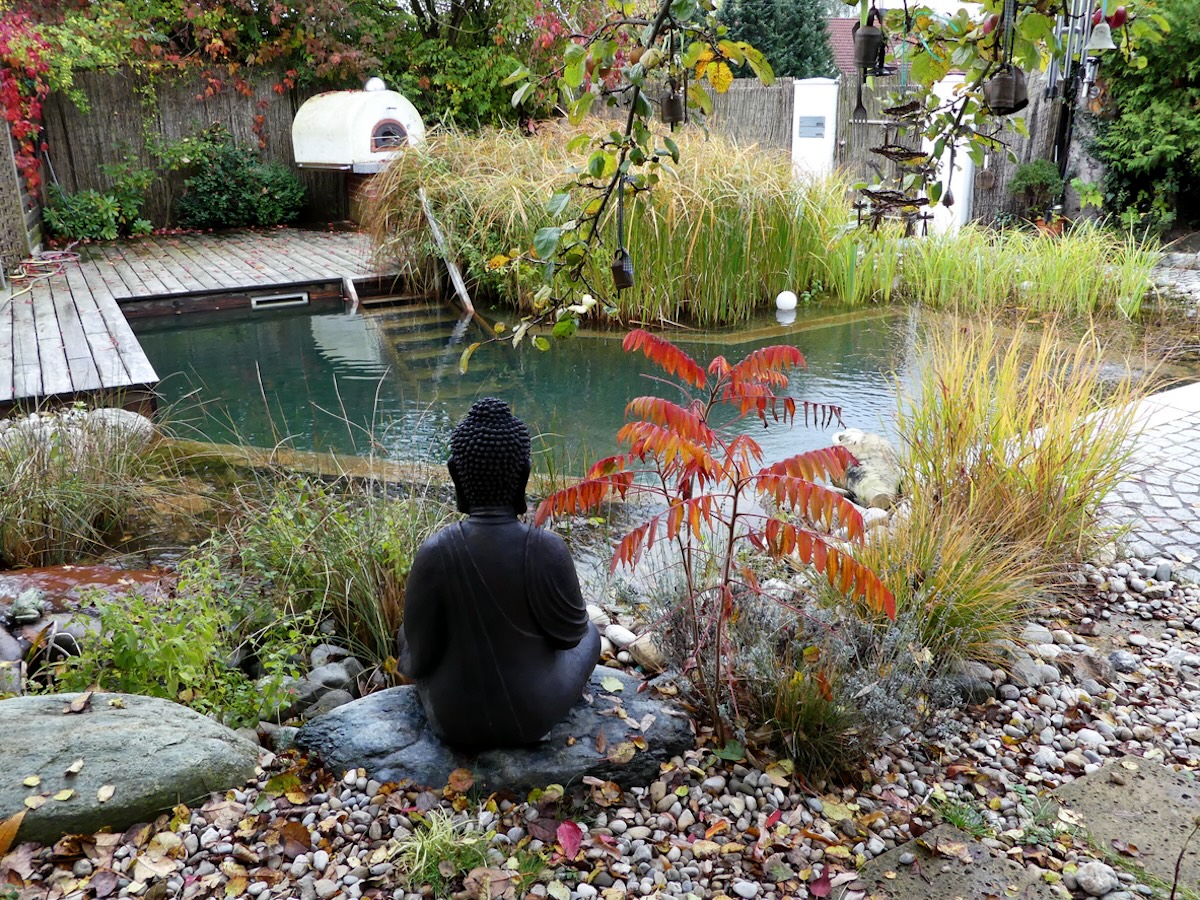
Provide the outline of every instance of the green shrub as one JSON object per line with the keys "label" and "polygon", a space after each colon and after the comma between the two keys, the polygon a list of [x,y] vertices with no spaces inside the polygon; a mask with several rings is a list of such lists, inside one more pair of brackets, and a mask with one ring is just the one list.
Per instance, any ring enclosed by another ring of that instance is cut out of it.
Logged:
{"label": "green shrub", "polygon": [[145,201],[145,194],[153,178],[151,171],[135,167],[130,163],[103,166],[102,171],[113,184],[105,192],[89,189],[70,194],[65,193],[56,185],[49,185],[49,202],[43,211],[47,225],[56,236],[71,240],[114,240],[122,236],[148,234],[152,227],[150,222],[141,217],[141,208]]}
{"label": "green shrub", "polygon": [[163,465],[138,436],[122,429],[112,428],[78,410],[58,415],[13,421],[0,436],[0,567],[37,566],[75,562],[82,555],[99,552],[138,507],[143,486],[163,475]]}
{"label": "green shrub", "polygon": [[293,221],[299,214],[305,200],[305,189],[294,172],[279,163],[263,163],[252,149],[236,143],[222,126],[215,125],[203,133],[201,142],[209,151],[191,162],[197,169],[184,183],[184,193],[178,202],[178,214],[181,225],[196,228],[221,228],[276,225]]}
{"label": "green shrub", "polygon": [[394,500],[353,484],[337,484],[336,489],[303,478],[289,476],[269,487],[265,504],[248,503],[242,525],[231,534],[232,547],[237,551],[244,573],[267,585],[276,602],[288,608],[331,619],[339,638],[366,664],[392,672],[395,634],[403,618],[404,585],[413,555],[420,544],[443,520],[447,508],[433,502]]}
{"label": "green shrub", "polygon": [[158,697],[183,703],[235,727],[257,724],[261,712],[285,703],[285,678],[300,675],[294,662],[312,641],[297,621],[285,619],[252,636],[255,657],[263,676],[256,679],[229,663],[242,637],[231,600],[240,588],[221,572],[215,553],[208,551],[183,563],[174,596],[159,601],[133,596],[98,604],[99,634],[83,643],[81,654],[56,664],[52,686],[55,691],[80,691],[97,684],[102,690]]}
{"label": "green shrub", "polygon": [[1045,214],[1056,197],[1062,194],[1064,182],[1056,164],[1046,159],[1037,159],[1020,165],[1016,170],[1008,185],[1008,191],[1024,200],[1026,214],[1032,217]]}

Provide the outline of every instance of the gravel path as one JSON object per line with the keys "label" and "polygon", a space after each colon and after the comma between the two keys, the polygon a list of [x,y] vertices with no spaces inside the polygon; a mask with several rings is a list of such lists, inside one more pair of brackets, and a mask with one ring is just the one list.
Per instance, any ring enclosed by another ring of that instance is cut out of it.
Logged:
{"label": "gravel path", "polygon": [[[1088,568],[1077,601],[1028,626],[1023,637],[1040,666],[1033,683],[1020,686],[996,673],[996,699],[940,714],[921,732],[904,734],[869,763],[862,789],[819,794],[778,769],[726,763],[702,749],[676,759],[657,781],[621,795],[602,785],[589,786],[583,801],[475,796],[450,790],[424,791],[370,782],[363,772],[331,773],[302,767],[286,755],[272,759],[256,783],[144,828],[24,851],[25,897],[106,897],[402,898],[450,896],[447,891],[407,891],[396,863],[397,848],[431,810],[443,810],[488,848],[492,896],[572,898],[773,898],[839,895],[849,900],[869,897],[856,872],[863,864],[946,820],[978,835],[991,850],[1042,868],[1060,897],[1101,896],[1113,900],[1155,895],[1156,888],[1092,855],[1079,833],[1050,814],[1043,794],[1122,756],[1200,772],[1200,589],[1175,584],[1169,563],[1129,561],[1108,569]],[[542,879],[518,883],[506,864],[529,856],[543,852],[552,864]],[[559,826],[569,819],[582,829],[579,851],[568,860]],[[465,897],[488,896],[478,877]],[[912,864],[913,854],[900,852],[899,865]]]}

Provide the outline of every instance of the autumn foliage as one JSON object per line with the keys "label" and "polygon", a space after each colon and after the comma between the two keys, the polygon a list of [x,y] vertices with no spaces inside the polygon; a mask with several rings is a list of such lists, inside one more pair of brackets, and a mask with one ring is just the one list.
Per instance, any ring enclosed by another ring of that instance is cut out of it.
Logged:
{"label": "autumn foliage", "polygon": [[[693,663],[705,643],[715,641],[718,659],[725,654],[722,635],[725,623],[734,612],[735,588],[759,593],[756,574],[736,553],[743,541],[772,557],[813,567],[835,588],[893,619],[896,601],[878,576],[847,552],[847,543],[862,540],[864,522],[855,506],[821,482],[842,476],[855,459],[842,446],[808,451],[764,467],[762,447],[747,434],[732,433],[729,424],[751,415],[768,424],[792,425],[802,409],[804,422],[823,426],[840,419],[840,408],[824,404],[800,403],[786,394],[789,369],[805,365],[800,351],[791,346],[770,346],[755,351],[733,365],[719,355],[705,368],[673,343],[639,329],[625,336],[624,350],[641,353],[680,384],[682,403],[651,396],[637,397],[626,405],[627,422],[616,435],[625,452],[597,461],[581,481],[547,497],[537,509],[535,522],[592,511],[606,500],[636,494],[653,495],[664,508],[619,539],[611,565],[634,567],[656,542],[671,541],[681,553],[693,634]],[[702,674],[713,712],[723,679]],[[718,579],[705,581],[701,572],[715,569]]]}

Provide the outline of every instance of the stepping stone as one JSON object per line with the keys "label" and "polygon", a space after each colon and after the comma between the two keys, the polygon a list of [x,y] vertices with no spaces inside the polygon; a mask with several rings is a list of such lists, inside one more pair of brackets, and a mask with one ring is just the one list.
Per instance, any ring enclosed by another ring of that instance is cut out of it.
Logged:
{"label": "stepping stone", "polygon": [[[840,900],[852,889],[865,890],[868,897],[878,897],[890,900],[981,900],[1019,897],[1023,900],[1058,900],[1057,894],[1041,879],[1041,870],[1034,867],[1027,868],[1008,858],[994,855],[992,851],[962,831],[944,824],[911,841],[875,858],[860,870],[857,881],[844,886],[834,896]],[[912,853],[916,860],[906,866],[900,863],[901,855]]]}
{"label": "stepping stone", "polygon": [[[1055,798],[1080,819],[1095,846],[1105,852],[1117,855],[1169,884],[1173,881],[1175,864],[1200,812],[1200,780],[1194,774],[1175,771],[1158,763],[1131,756],[1109,762],[1097,771],[1079,778],[1054,792]],[[1200,885],[1200,833],[1188,845],[1181,862],[1179,884],[1185,886]],[[1118,848],[1130,845],[1137,847],[1137,856],[1122,855]]]}
{"label": "stepping stone", "polygon": [[474,773],[476,785],[489,790],[507,789],[519,793],[551,784],[576,785],[587,775],[628,787],[647,784],[659,775],[660,765],[694,746],[695,739],[689,717],[673,704],[636,691],[642,680],[602,665],[594,670],[583,697],[541,742],[527,747],[497,749],[474,755],[447,747],[433,734],[413,685],[383,690],[340,707],[307,723],[296,736],[297,747],[316,754],[335,773],[363,767],[373,779],[383,782],[407,780],[437,789],[445,785],[451,772],[462,767]]}

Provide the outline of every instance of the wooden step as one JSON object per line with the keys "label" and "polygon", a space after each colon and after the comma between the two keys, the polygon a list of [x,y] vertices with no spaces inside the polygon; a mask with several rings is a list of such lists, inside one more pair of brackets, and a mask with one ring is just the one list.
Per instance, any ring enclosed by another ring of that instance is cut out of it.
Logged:
{"label": "wooden step", "polygon": [[429,296],[423,293],[412,293],[410,294],[393,294],[374,296],[359,296],[359,307],[365,311],[372,309],[391,308],[399,306],[411,306],[415,305],[428,306]]}

